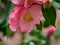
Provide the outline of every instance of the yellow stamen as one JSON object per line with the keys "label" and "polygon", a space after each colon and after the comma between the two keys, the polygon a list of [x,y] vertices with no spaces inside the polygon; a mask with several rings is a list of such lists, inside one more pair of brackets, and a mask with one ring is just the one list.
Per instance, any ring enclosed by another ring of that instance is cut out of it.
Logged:
{"label": "yellow stamen", "polygon": [[28,1],[31,5],[33,2],[33,0],[28,0]]}
{"label": "yellow stamen", "polygon": [[44,9],[48,9],[53,5],[49,2],[48,2],[44,4],[43,7]]}
{"label": "yellow stamen", "polygon": [[24,17],[23,16],[24,20],[24,21],[29,22],[33,21],[33,18],[30,13],[26,13]]}

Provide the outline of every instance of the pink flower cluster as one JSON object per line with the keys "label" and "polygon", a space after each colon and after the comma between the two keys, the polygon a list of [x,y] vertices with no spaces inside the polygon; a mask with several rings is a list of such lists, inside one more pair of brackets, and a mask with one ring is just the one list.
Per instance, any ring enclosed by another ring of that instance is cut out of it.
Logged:
{"label": "pink flower cluster", "polygon": [[11,2],[16,4],[16,5],[10,15],[9,20],[10,28],[12,31],[25,32],[29,32],[33,30],[36,30],[36,24],[40,24],[40,20],[41,21],[44,19],[41,8],[43,7],[41,5],[47,2],[47,0],[11,0]]}

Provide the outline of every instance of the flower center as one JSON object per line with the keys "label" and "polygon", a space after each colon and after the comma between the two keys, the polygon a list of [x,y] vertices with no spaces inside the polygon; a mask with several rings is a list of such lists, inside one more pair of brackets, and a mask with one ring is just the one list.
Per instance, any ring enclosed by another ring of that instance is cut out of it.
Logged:
{"label": "flower center", "polygon": [[28,1],[31,5],[33,2],[33,0],[28,0]]}
{"label": "flower center", "polygon": [[48,9],[53,5],[49,2],[48,2],[44,4],[43,7],[44,9]]}
{"label": "flower center", "polygon": [[24,17],[23,16],[24,20],[24,21],[29,22],[33,21],[33,18],[30,13],[26,13]]}

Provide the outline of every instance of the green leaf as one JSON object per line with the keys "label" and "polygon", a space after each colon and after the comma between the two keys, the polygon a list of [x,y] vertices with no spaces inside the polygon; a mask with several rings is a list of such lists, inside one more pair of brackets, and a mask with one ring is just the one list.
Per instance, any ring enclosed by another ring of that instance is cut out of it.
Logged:
{"label": "green leaf", "polygon": [[57,2],[60,3],[60,0],[52,0]]}
{"label": "green leaf", "polygon": [[52,1],[53,6],[59,9],[60,9],[60,3],[56,2],[57,1]]}
{"label": "green leaf", "polygon": [[19,45],[27,45],[25,44],[27,43],[23,42]]}
{"label": "green leaf", "polygon": [[0,45],[4,45],[4,42],[0,41]]}
{"label": "green leaf", "polygon": [[7,36],[13,36],[14,32],[12,32],[9,28],[8,26],[7,29]]}
{"label": "green leaf", "polygon": [[42,8],[43,15],[46,21],[51,25],[55,26],[56,17],[56,13],[55,8],[51,6],[49,9],[46,9]]}
{"label": "green leaf", "polygon": [[8,24],[7,21],[8,23],[9,16],[13,9],[15,5],[16,4],[14,4],[7,0],[3,0],[1,1],[5,4],[6,10],[4,22]]}
{"label": "green leaf", "polygon": [[3,27],[5,27],[5,32],[6,30],[7,32],[7,36],[12,36],[13,34],[13,33],[9,28],[8,22],[9,16],[13,9],[15,5],[16,4],[14,4],[7,0],[3,0],[1,1],[5,4],[6,8],[6,12],[5,17],[3,24],[4,23],[2,28],[2,25],[1,27],[3,30],[4,28]]}
{"label": "green leaf", "polygon": [[55,38],[58,39],[56,38],[60,37],[60,29],[59,31],[58,29],[54,35]]}
{"label": "green leaf", "polygon": [[46,36],[41,33],[40,34],[38,37],[38,39],[42,40],[46,40]]}
{"label": "green leaf", "polygon": [[42,22],[40,22],[40,25],[37,25],[37,30],[43,31],[42,30]]}
{"label": "green leaf", "polygon": [[45,20],[43,24],[43,27],[49,27],[51,25]]}
{"label": "green leaf", "polygon": [[1,7],[0,8],[0,18],[4,15],[5,11],[5,9]]}
{"label": "green leaf", "polygon": [[[8,5],[7,6],[8,9],[7,10],[5,20],[7,24],[9,17],[9,16],[13,9],[15,5],[16,4],[11,3]],[[9,7],[9,5],[10,5],[10,6]]]}
{"label": "green leaf", "polygon": [[31,34],[29,35],[36,36],[40,35],[40,31],[38,30],[33,30],[29,33]]}
{"label": "green leaf", "polygon": [[46,42],[44,45],[50,45],[50,38],[48,38],[47,37]]}
{"label": "green leaf", "polygon": [[0,31],[4,33],[2,34],[5,35],[7,34],[6,29],[6,27],[0,27]]}
{"label": "green leaf", "polygon": [[2,34],[5,35],[7,34],[6,30],[6,26],[2,26],[6,23],[4,22],[0,24],[0,31],[4,33]]}
{"label": "green leaf", "polygon": [[41,31],[37,30],[34,30],[30,32],[30,35],[33,36],[38,37],[36,38],[41,39],[45,40],[46,38],[47,37],[43,35]]}
{"label": "green leaf", "polygon": [[31,40],[25,45],[41,45],[40,41],[38,40]]}

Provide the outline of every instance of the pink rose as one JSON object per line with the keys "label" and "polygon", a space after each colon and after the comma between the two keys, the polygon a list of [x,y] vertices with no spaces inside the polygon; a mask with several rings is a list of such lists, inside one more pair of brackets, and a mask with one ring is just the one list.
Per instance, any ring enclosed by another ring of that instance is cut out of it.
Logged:
{"label": "pink rose", "polygon": [[54,34],[56,32],[56,28],[53,26],[52,26],[48,28],[49,32],[48,30],[48,35],[50,36]]}
{"label": "pink rose", "polygon": [[28,7],[32,5],[33,3],[42,4],[46,3],[48,0],[10,0],[14,3],[20,5],[24,5],[24,7]]}
{"label": "pink rose", "polygon": [[56,28],[54,26],[50,26],[46,28],[43,28],[42,33],[47,36],[49,35],[50,36],[52,35],[56,32]]}
{"label": "pink rose", "polygon": [[25,32],[30,32],[32,30],[36,30],[36,24],[40,24],[40,22],[43,18],[41,7],[40,5],[34,5],[30,8],[25,8],[22,6],[16,6],[13,11],[14,12],[11,12],[9,19],[10,29],[13,31],[15,31],[22,32],[20,31]]}

